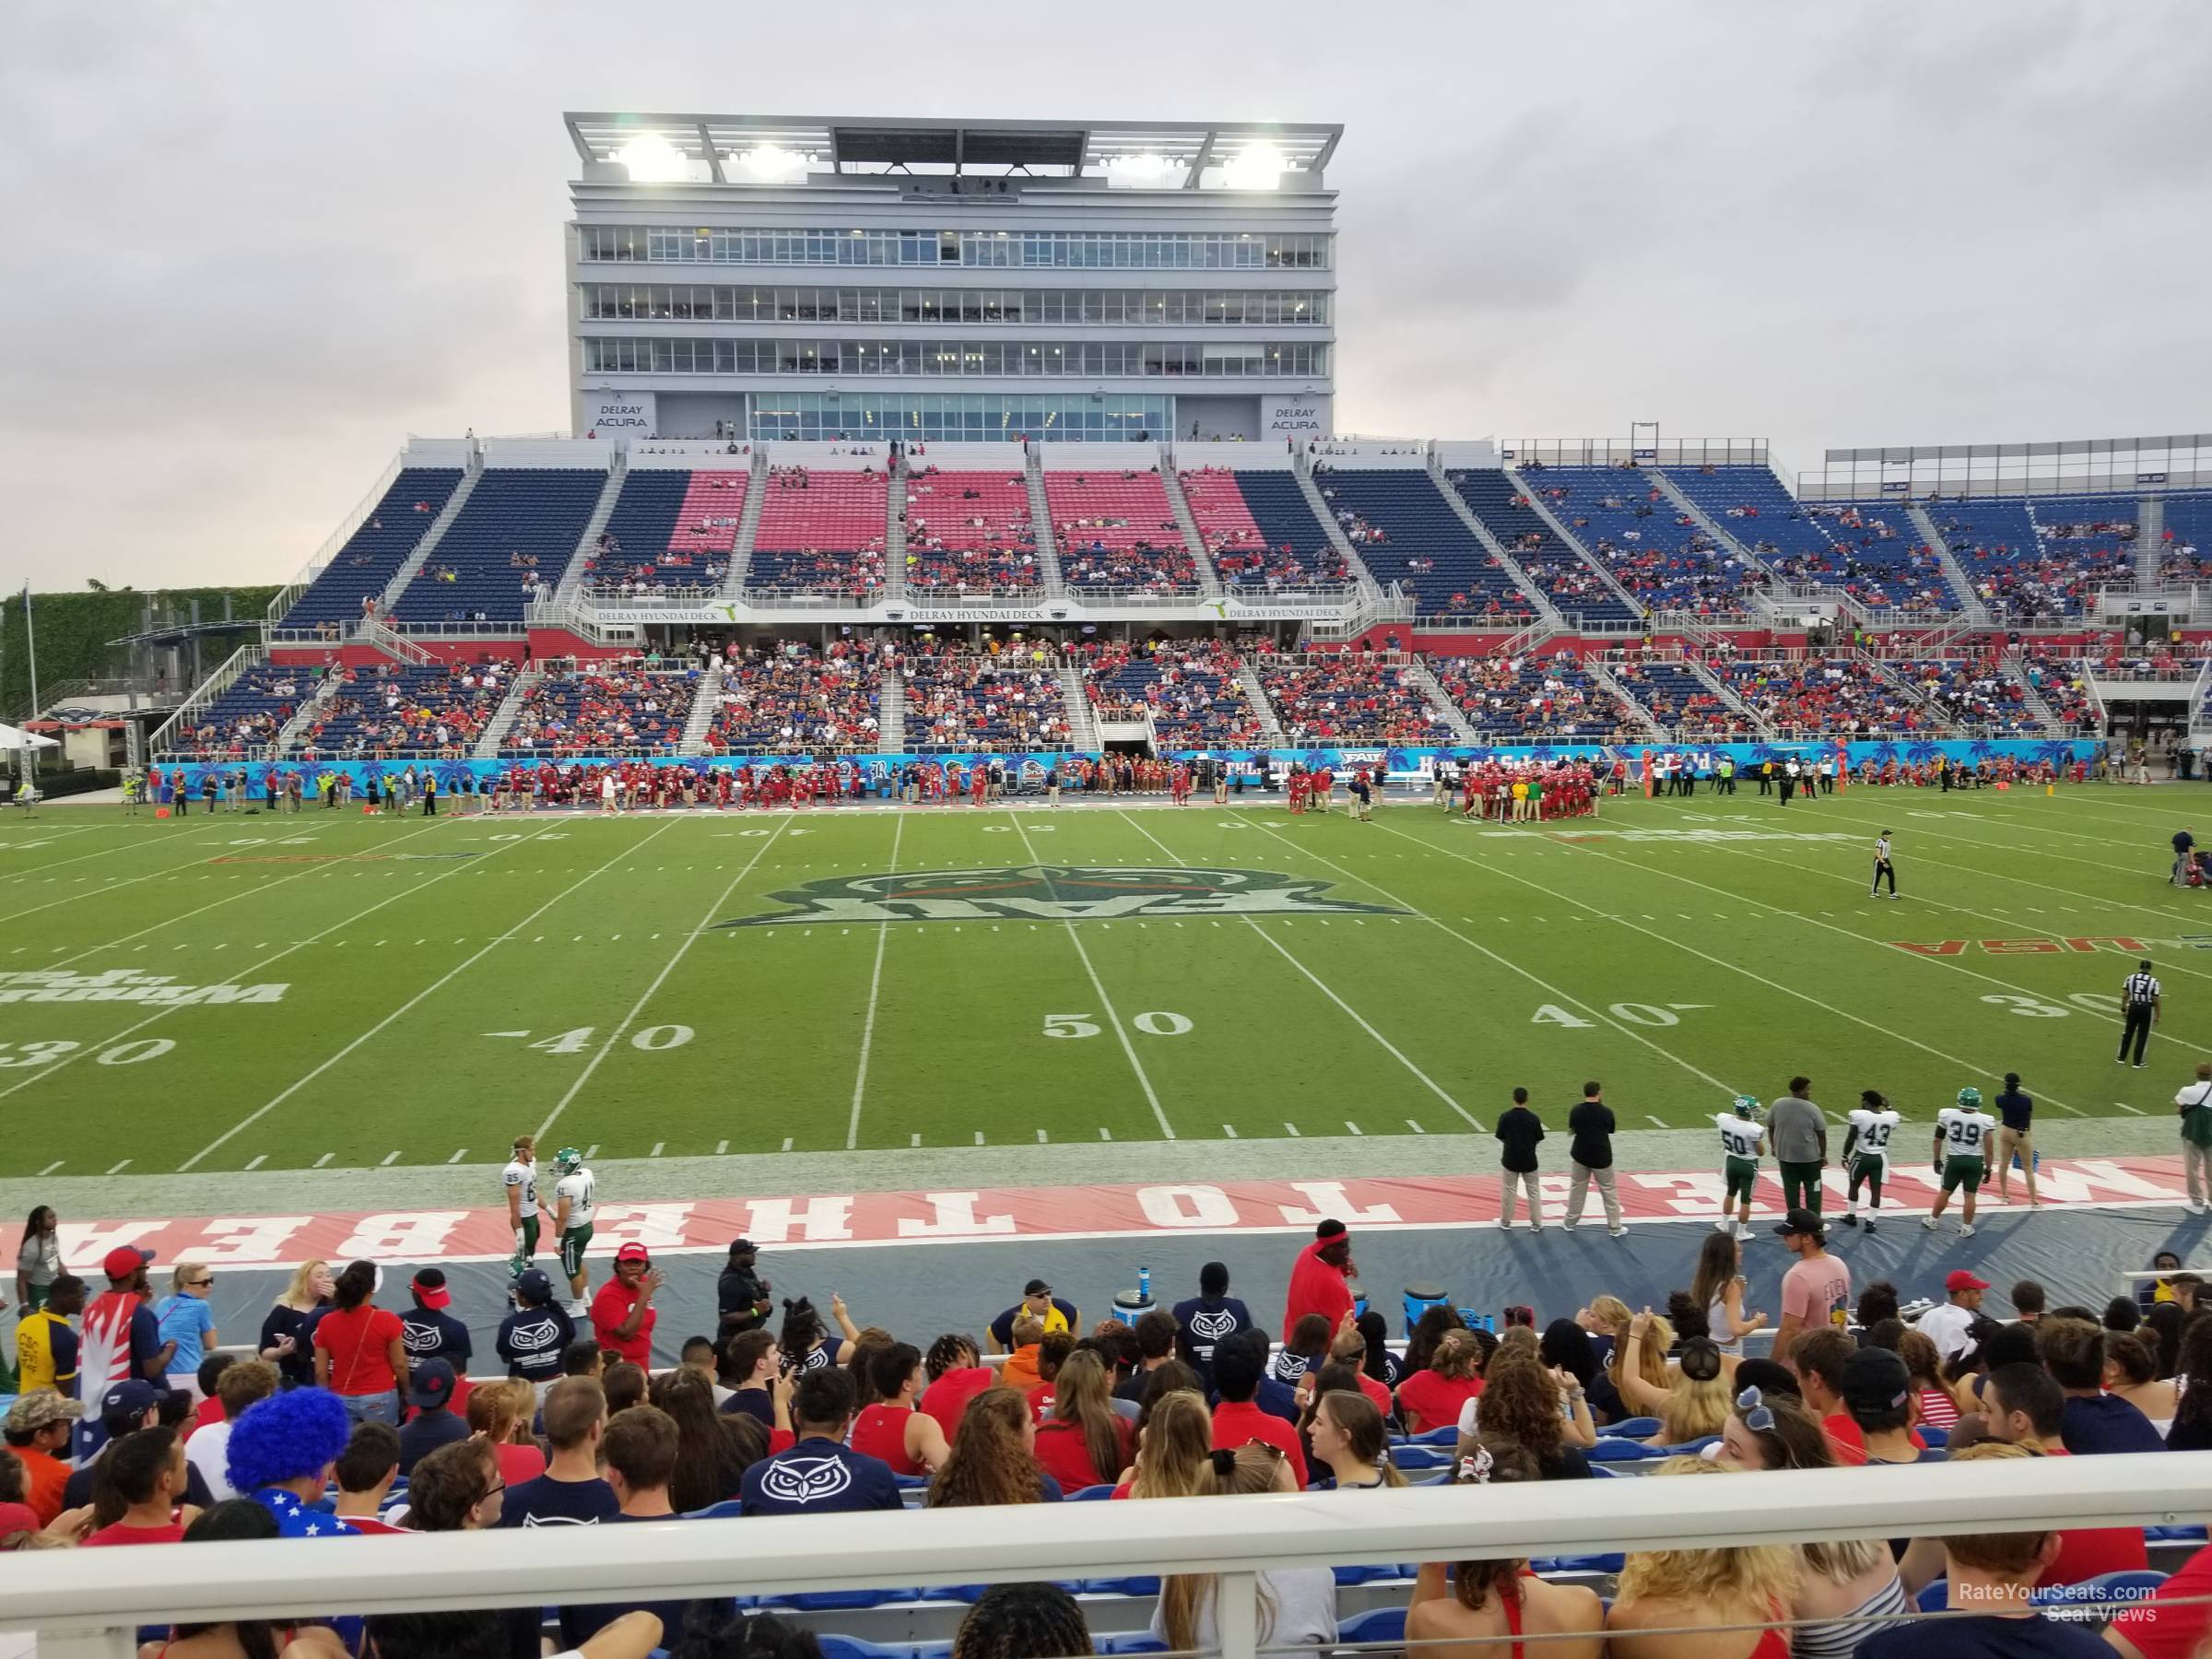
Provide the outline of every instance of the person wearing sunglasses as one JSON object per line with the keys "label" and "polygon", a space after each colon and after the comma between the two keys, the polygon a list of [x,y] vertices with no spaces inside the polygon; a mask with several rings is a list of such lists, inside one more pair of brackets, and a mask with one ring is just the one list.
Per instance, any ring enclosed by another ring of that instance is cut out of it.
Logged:
{"label": "person wearing sunglasses", "polygon": [[155,1311],[160,1341],[172,1347],[164,1371],[170,1388],[199,1400],[198,1370],[207,1352],[220,1343],[207,1299],[215,1282],[211,1268],[205,1264],[180,1262],[173,1270],[171,1292],[159,1302]]}
{"label": "person wearing sunglasses", "polygon": [[1749,1385],[1737,1392],[1719,1443],[1707,1453],[1714,1461],[1734,1468],[1755,1471],[1834,1467],[1835,1459],[1821,1424],[1794,1397]]}

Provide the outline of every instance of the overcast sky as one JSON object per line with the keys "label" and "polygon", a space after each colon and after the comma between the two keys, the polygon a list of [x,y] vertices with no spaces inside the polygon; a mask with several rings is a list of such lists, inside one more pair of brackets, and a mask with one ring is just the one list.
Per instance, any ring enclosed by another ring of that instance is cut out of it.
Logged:
{"label": "overcast sky", "polygon": [[564,109],[1342,122],[1337,424],[1345,429],[1441,437],[1626,437],[1630,420],[1660,420],[1664,437],[1768,436],[1785,466],[1814,467],[1826,446],[2194,432],[2212,424],[2212,318],[2203,271],[2212,234],[2212,37],[2202,3],[1700,4],[1205,5],[1173,7],[852,6],[386,0],[347,6],[16,1],[0,68],[9,135],[0,282],[14,312],[0,371],[0,454],[6,456],[0,583],[51,588],[288,581],[373,481],[406,434],[550,430],[567,422],[560,229],[575,159],[558,119]]}

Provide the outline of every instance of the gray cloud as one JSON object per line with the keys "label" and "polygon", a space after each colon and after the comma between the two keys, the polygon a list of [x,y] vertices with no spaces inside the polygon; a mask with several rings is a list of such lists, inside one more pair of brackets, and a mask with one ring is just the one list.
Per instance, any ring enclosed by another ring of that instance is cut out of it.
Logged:
{"label": "gray cloud", "polygon": [[1831,5],[1411,6],[1375,18],[1304,0],[1192,7],[1165,33],[1070,12],[1022,18],[971,3],[861,17],[827,40],[818,14],[676,1],[632,18],[582,0],[294,8],[244,0],[127,10],[31,0],[11,10],[0,94],[14,118],[0,281],[16,314],[0,367],[0,450],[13,464],[0,585],[72,571],[135,583],[288,579],[409,432],[551,429],[566,419],[559,228],[572,159],[557,122],[564,107],[1343,120],[1339,421],[1357,429],[1453,436],[1625,436],[1630,419],[1658,418],[1671,436],[1770,436],[1786,464],[1815,466],[1823,445],[2090,436],[2202,427],[2212,323],[2194,300],[2206,245],[2212,38],[2187,0],[2098,6],[2000,0]]}

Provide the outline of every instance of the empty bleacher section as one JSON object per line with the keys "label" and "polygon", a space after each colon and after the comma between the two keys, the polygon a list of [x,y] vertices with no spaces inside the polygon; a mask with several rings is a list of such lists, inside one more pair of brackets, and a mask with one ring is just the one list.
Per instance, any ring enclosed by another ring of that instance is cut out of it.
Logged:
{"label": "empty bleacher section", "polygon": [[1553,739],[1610,740],[1634,726],[1633,713],[1590,675],[1571,652],[1547,657],[1486,658],[1458,657],[1431,660],[1429,665],[1442,689],[1484,740],[1499,742]]}
{"label": "empty bleacher section", "polygon": [[2168,582],[2202,582],[2212,579],[2212,494],[2179,493],[2164,497],[2158,577]]}
{"label": "empty bleacher section", "polygon": [[428,532],[464,476],[460,468],[409,468],[400,471],[373,509],[300,595],[276,626],[285,629],[313,629],[329,623],[343,627],[364,615],[364,599],[378,599]]}
{"label": "empty bleacher section", "polygon": [[749,594],[860,597],[877,594],[884,585],[888,511],[886,474],[878,471],[838,471],[773,466],[768,476],[746,582]]}
{"label": "empty bleacher section", "polygon": [[393,619],[399,624],[494,623],[519,629],[535,587],[559,582],[608,481],[603,468],[491,468],[478,477],[471,493],[424,564],[408,583],[394,606]]}
{"label": "empty bleacher section", "polygon": [[[1832,546],[1827,566],[1814,579],[1842,589],[1866,606],[1877,608],[1901,607],[1930,611],[1957,609],[1960,598],[1946,581],[1939,556],[1921,540],[1902,503],[1858,502],[1815,505],[1808,509]],[[1794,580],[1801,579],[1784,566],[1781,572]]]}
{"label": "empty bleacher section", "polygon": [[910,656],[900,665],[904,682],[905,731],[908,747],[916,752],[1000,750],[1067,747],[1071,740],[1067,712],[1055,668],[1043,662],[950,654]]}
{"label": "empty bleacher section", "polygon": [[251,751],[266,749],[316,689],[321,670],[304,666],[263,663],[246,668],[230,685],[200,710],[183,718],[162,740],[162,752],[210,759],[243,759]]}
{"label": "empty bleacher section", "polygon": [[1621,586],[1649,609],[1686,611],[1714,618],[1739,618],[1747,614],[1747,589],[1764,581],[1734,554],[1722,548],[1708,533],[1635,468],[1559,466],[1529,475],[1532,487],[1541,487],[1551,508]]}
{"label": "empty bleacher section", "polygon": [[1220,641],[1162,642],[1148,645],[1116,642],[1097,645],[1083,658],[1081,667],[1088,699],[1099,721],[1127,723],[1150,719],[1159,742],[1165,746],[1199,747],[1252,744],[1259,738],[1262,725],[1238,681],[1239,661],[1232,648]]}
{"label": "empty bleacher section", "polygon": [[691,472],[677,469],[634,468],[626,474],[606,526],[586,556],[582,574],[585,586],[600,597],[615,599],[664,596],[696,596],[714,592],[726,571],[738,531],[748,478],[742,471]]}
{"label": "empty bleacher section", "polygon": [[536,757],[609,752],[674,753],[681,739],[696,689],[696,670],[662,668],[638,657],[555,672],[527,688],[500,752],[506,757]]}
{"label": "empty bleacher section", "polygon": [[331,691],[305,730],[294,740],[302,752],[327,758],[359,758],[406,753],[431,753],[457,757],[466,753],[510,689],[517,669],[512,662],[495,660],[478,664],[411,665],[383,663],[373,667],[340,670],[341,684]]}
{"label": "empty bleacher section", "polygon": [[1315,515],[1296,476],[1288,471],[1233,472],[1208,467],[1179,474],[1179,481],[1202,540],[1222,582],[1235,588],[1269,591],[1340,585],[1351,578],[1344,559]]}
{"label": "empty bleacher section", "polygon": [[1195,594],[1199,585],[1195,568],[1157,471],[1046,470],[1043,482],[1063,576],[1071,595],[1098,592]]}
{"label": "empty bleacher section", "polygon": [[1476,468],[1451,473],[1449,481],[1466,505],[1559,612],[1580,616],[1587,622],[1617,625],[1632,620],[1634,615],[1591,564],[1556,535],[1529,503],[1509,474],[1495,468]]}
{"label": "empty bleacher section", "polygon": [[1254,664],[1261,682],[1292,746],[1342,742],[1421,744],[1451,741],[1453,735],[1442,715],[1432,709],[1406,666],[1348,656],[1325,658],[1261,657]]}
{"label": "empty bleacher section", "polygon": [[1753,735],[1753,724],[1718,695],[1689,666],[1678,662],[1660,660],[1610,665],[1611,676],[1660,725],[1671,732],[1735,736]]}
{"label": "empty bleacher section", "polygon": [[1732,662],[1718,669],[1734,693],[1761,719],[1786,733],[1831,735],[1845,737],[1933,731],[1940,723],[1859,658],[1831,657],[1789,661],[1758,660]]}
{"label": "empty bleacher section", "polygon": [[1816,516],[1805,509],[1769,467],[1750,465],[1670,466],[1665,475],[1686,496],[1784,580],[1806,582],[1840,581],[1844,574],[1844,560]]}
{"label": "empty bleacher section", "polygon": [[1395,582],[1416,596],[1418,616],[1469,620],[1518,628],[1537,615],[1510,573],[1459,518],[1428,471],[1409,468],[1380,470],[1317,469],[1314,480],[1323,498],[1374,579],[1386,587]]}
{"label": "empty bleacher section", "polygon": [[2039,733],[2041,722],[2028,700],[2026,688],[1995,661],[1935,660],[1889,661],[1890,670],[1939,707],[1953,721],[1962,725],[1988,728],[2001,735],[2030,735]]}
{"label": "empty bleacher section", "polygon": [[721,700],[705,741],[710,752],[745,754],[810,752],[825,749],[872,749],[877,745],[882,671],[864,650],[839,645],[825,653],[806,643],[784,641],[728,653],[722,682]]}
{"label": "empty bleacher section", "polygon": [[1018,470],[997,472],[937,472],[933,467],[907,478],[906,584],[916,594],[1018,594],[1038,590],[1044,581],[1037,552],[1027,479]]}

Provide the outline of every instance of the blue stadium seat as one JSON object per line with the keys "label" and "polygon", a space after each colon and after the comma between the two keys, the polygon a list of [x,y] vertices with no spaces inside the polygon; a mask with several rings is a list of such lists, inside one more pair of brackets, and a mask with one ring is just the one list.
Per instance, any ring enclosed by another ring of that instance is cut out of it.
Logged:
{"label": "blue stadium seat", "polygon": [[1156,1596],[1159,1592],[1160,1581],[1158,1576],[1144,1575],[1088,1580],[1083,1582],[1081,1593],[1088,1594],[1130,1596],[1135,1597]]}
{"label": "blue stadium seat", "polygon": [[1111,1500],[1116,1488],[1114,1483],[1103,1483],[1087,1487],[1064,1494],[1066,1501],[1088,1501]]}
{"label": "blue stadium seat", "polygon": [[1740,618],[1747,614],[1747,593],[1759,580],[1736,554],[1724,548],[1636,468],[1555,466],[1523,474],[1595,560],[1642,604],[1652,608],[1688,611],[1713,618]]}
{"label": "blue stadium seat", "polygon": [[[529,597],[524,584],[533,580],[557,584],[575,551],[607,480],[604,469],[592,468],[494,468],[484,471],[443,536],[399,597],[392,612],[396,622],[435,624],[479,619],[520,627]],[[536,559],[535,567],[518,569],[512,559],[518,554]]]}
{"label": "blue stadium seat", "polygon": [[462,479],[459,468],[408,468],[401,471],[362,524],[335,552],[277,624],[284,629],[309,629],[324,623],[349,624],[360,618],[363,595],[380,595],[427,533]]}
{"label": "blue stadium seat", "polygon": [[824,1659],[913,1659],[914,1650],[912,1644],[883,1644],[833,1633],[822,1633],[818,1638]]}
{"label": "blue stadium seat", "polygon": [[1404,1641],[1406,1632],[1406,1607],[1395,1606],[1371,1609],[1342,1622],[1339,1627],[1339,1641],[1347,1643],[1375,1643]]}
{"label": "blue stadium seat", "polygon": [[1939,1449],[1947,1447],[1947,1430],[1923,1423],[1917,1427],[1916,1431],[1926,1447]]}
{"label": "blue stadium seat", "polygon": [[1947,1578],[1938,1577],[1925,1585],[1914,1599],[1918,1610],[1924,1612],[1936,1612],[1944,1610],[1947,1605]]}
{"label": "blue stadium seat", "polygon": [[848,1611],[912,1602],[920,1599],[921,1593],[913,1589],[871,1589],[796,1593],[761,1598],[759,1606],[810,1612]]}
{"label": "blue stadium seat", "polygon": [[1601,1432],[1605,1436],[1634,1440],[1645,1440],[1658,1433],[1661,1427],[1660,1420],[1654,1417],[1636,1417],[1606,1426]]}
{"label": "blue stadium seat", "polygon": [[1585,1459],[1594,1465],[1605,1463],[1630,1463],[1657,1459],[1665,1453],[1632,1440],[1614,1437],[1608,1433],[1601,1434],[1594,1446],[1584,1450]]}
{"label": "blue stadium seat", "polygon": [[742,1499],[731,1499],[691,1512],[685,1512],[683,1519],[708,1519],[738,1518],[742,1512]]}
{"label": "blue stadium seat", "polygon": [[1448,618],[1518,629],[1536,614],[1507,570],[1465,525],[1427,470],[1332,470],[1316,475],[1315,482],[1327,505],[1345,522],[1358,556],[1382,585],[1398,582],[1416,596],[1421,618]]}
{"label": "blue stadium seat", "polygon": [[[1522,486],[1501,469],[1484,468],[1449,474],[1450,483],[1475,515],[1487,527],[1530,579],[1562,612],[1581,615],[1587,623],[1618,626],[1631,621],[1640,614],[1630,609],[1581,552],[1560,539],[1522,494]],[[1541,471],[1525,475],[1529,488],[1535,488],[1545,475]]]}
{"label": "blue stadium seat", "polygon": [[1161,1653],[1169,1651],[1167,1642],[1146,1632],[1116,1632],[1094,1636],[1094,1650],[1100,1655],[1124,1655]]}

